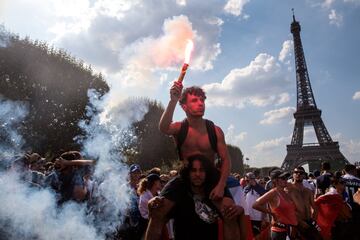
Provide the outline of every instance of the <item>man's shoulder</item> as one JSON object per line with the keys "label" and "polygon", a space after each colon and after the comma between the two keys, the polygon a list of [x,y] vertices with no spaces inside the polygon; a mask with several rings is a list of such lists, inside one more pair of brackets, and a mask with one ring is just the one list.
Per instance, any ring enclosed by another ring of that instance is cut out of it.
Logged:
{"label": "man's shoulder", "polygon": [[[223,135],[223,131],[221,127],[212,122],[213,125],[214,127],[215,132],[217,136],[218,137]],[[211,122],[212,121],[208,120],[209,121]]]}
{"label": "man's shoulder", "polygon": [[177,135],[179,132],[181,128],[183,122],[181,121],[175,121],[177,122],[172,122],[170,125],[170,130],[171,128],[172,135]]}

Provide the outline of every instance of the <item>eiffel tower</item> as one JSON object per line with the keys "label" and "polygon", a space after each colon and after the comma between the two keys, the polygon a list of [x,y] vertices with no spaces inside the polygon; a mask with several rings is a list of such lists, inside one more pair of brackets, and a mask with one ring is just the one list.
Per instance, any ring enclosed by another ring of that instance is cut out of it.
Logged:
{"label": "eiffel tower", "polygon": [[[295,124],[292,137],[291,144],[287,146],[287,154],[282,164],[281,168],[288,170],[291,170],[297,166],[309,164],[309,170],[312,171],[316,169],[320,169],[321,162],[326,161],[330,162],[332,169],[340,169],[348,162],[344,156],[340,151],[338,142],[334,142],[326,128],[321,117],[321,110],[317,108],[313,92],[311,86],[300,35],[301,28],[299,22],[296,21],[293,12],[293,21],[291,24],[291,33],[293,34],[295,58],[296,72],[297,96],[297,109],[294,114]],[[318,142],[319,143],[304,143],[304,128],[313,125]]]}

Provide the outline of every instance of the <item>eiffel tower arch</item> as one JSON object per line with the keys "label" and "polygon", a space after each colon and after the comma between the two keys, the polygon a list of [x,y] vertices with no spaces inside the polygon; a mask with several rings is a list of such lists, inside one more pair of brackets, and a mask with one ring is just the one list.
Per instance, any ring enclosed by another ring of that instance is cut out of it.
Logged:
{"label": "eiffel tower arch", "polygon": [[[321,162],[328,161],[331,165],[333,169],[341,169],[344,165],[349,163],[342,153],[340,151],[338,142],[334,142],[326,128],[321,116],[321,110],[317,108],[309,77],[300,35],[301,28],[299,22],[295,21],[295,17],[293,14],[293,21],[291,24],[291,33],[293,34],[295,58],[296,74],[297,100],[297,109],[294,114],[295,122],[291,143],[291,144],[287,146],[287,154],[282,164],[281,168],[288,170],[291,170],[297,166],[308,164],[310,171],[317,169],[320,169]],[[304,127],[313,126],[318,143],[304,143]]]}

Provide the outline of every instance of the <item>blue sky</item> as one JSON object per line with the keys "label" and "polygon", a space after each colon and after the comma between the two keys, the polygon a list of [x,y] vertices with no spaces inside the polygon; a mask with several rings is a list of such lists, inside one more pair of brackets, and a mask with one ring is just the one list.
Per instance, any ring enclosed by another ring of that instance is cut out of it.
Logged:
{"label": "blue sky", "polygon": [[[189,69],[184,82],[184,86],[201,85],[208,94],[206,117],[212,120],[224,130],[227,142],[240,147],[251,166],[280,165],[286,154],[286,144],[290,144],[294,121],[292,116],[296,106],[296,88],[294,68],[294,58],[290,28],[292,17],[291,8],[295,8],[295,14],[302,27],[301,35],[311,82],[317,105],[323,112],[322,118],[333,139],[340,142],[340,149],[350,162],[360,161],[360,80],[360,72],[358,56],[360,56],[360,0],[275,0],[271,1],[249,0],[209,1],[171,0],[74,0],[1,0],[0,5],[0,22],[8,31],[48,42],[58,48],[62,48],[91,65],[98,71],[103,72],[112,88],[108,103],[112,106],[129,96],[146,96],[167,103],[169,86],[178,75],[181,67],[186,39],[194,39],[195,47]],[[306,129],[305,142],[315,142],[313,129]],[[175,119],[185,118],[179,107],[175,114]]]}

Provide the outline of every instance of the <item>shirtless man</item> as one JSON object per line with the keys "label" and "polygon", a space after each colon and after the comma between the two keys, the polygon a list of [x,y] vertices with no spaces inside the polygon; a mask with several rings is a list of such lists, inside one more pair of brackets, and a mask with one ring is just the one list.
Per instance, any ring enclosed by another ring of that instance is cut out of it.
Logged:
{"label": "shirtless man", "polygon": [[312,191],[303,185],[303,179],[305,175],[304,167],[296,167],[293,172],[293,180],[291,184],[288,184],[288,191],[290,196],[292,200],[296,206],[296,214],[298,222],[297,230],[300,236],[304,239],[322,239],[318,230],[317,229],[318,227],[315,221],[317,213],[317,209],[314,203],[314,196]]}
{"label": "shirtless man", "polygon": [[[168,135],[176,136],[180,131],[182,122],[172,122],[174,111],[176,106],[179,101],[182,108],[186,114],[186,118],[189,125],[187,134],[185,140],[179,150],[180,160],[187,166],[187,158],[192,155],[199,154],[203,155],[211,161],[215,166],[215,159],[216,153],[211,146],[205,121],[203,117],[205,110],[205,94],[201,88],[195,87],[187,88],[182,93],[182,84],[175,81],[170,90],[170,100],[160,120],[159,127],[160,131]],[[221,160],[220,176],[218,182],[209,194],[209,198],[219,207],[222,212],[226,213],[224,216],[224,233],[225,239],[240,239],[240,231],[238,225],[237,219],[227,219],[225,215],[232,216],[234,212],[240,210],[234,204],[233,199],[226,197],[223,198],[227,178],[230,172],[230,160],[225,141],[224,134],[219,126],[215,126],[215,132],[217,139],[217,153]],[[177,199],[176,194],[182,194],[183,184],[181,178],[179,177],[170,181],[165,187],[161,194],[164,198],[162,199],[161,206],[155,206],[156,209],[150,210],[150,218],[148,228],[146,235],[147,240],[160,239],[162,227],[168,219],[168,214],[175,205]],[[151,208],[151,201],[148,206]]]}

